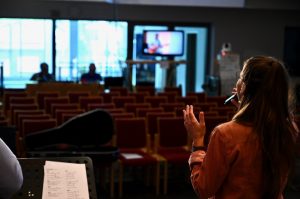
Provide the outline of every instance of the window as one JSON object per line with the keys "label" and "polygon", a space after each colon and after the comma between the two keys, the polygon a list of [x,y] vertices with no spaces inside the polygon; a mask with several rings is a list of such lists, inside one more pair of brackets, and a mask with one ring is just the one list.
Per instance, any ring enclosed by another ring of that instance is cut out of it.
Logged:
{"label": "window", "polygon": [[0,62],[3,66],[4,74],[4,88],[25,88],[26,83],[28,83],[32,74],[40,70],[39,66],[41,62],[45,62],[49,64],[49,71],[52,71],[51,64],[52,66],[52,20],[36,19],[14,19],[0,18]]}
{"label": "window", "polygon": [[56,62],[57,70],[56,79],[62,81],[79,81],[81,74],[87,72],[89,64],[92,62],[96,64],[97,70],[103,77],[108,76],[122,76],[122,63],[126,60],[127,54],[127,22],[121,22],[97,21],[81,20],[58,20],[56,23]]}

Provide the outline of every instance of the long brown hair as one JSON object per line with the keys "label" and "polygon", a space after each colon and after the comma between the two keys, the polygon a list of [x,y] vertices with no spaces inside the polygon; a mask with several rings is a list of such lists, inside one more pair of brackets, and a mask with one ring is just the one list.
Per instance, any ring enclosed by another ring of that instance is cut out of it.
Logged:
{"label": "long brown hair", "polygon": [[242,82],[245,84],[245,88],[239,110],[232,120],[234,120],[240,123],[249,123],[253,125],[253,129],[260,139],[262,151],[263,179],[263,198],[268,198],[273,199],[278,198],[281,191],[282,184],[286,179],[293,166],[294,155],[294,141],[293,136],[294,130],[292,124],[289,107],[291,107],[289,101],[289,79],[288,74],[283,64],[275,58],[263,56],[257,56],[249,59],[245,62],[241,77]]}

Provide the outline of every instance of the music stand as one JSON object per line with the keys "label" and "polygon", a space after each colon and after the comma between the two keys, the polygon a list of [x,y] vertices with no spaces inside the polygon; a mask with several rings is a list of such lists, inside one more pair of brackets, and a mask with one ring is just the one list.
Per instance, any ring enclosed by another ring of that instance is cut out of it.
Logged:
{"label": "music stand", "polygon": [[42,157],[38,158],[20,158],[18,159],[22,168],[24,180],[23,185],[20,191],[14,195],[13,199],[25,199],[23,198],[41,199],[42,197],[44,171],[45,160],[73,163],[84,163],[86,167],[87,179],[88,182],[89,196],[90,199],[97,199],[97,194],[95,184],[94,173],[92,159],[88,157]]}

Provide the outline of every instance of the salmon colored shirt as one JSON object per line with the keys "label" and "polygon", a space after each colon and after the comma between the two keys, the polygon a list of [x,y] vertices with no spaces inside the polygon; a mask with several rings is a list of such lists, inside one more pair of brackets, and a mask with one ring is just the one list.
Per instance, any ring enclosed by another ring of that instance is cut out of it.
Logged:
{"label": "salmon colored shirt", "polygon": [[[252,127],[241,125],[235,122],[231,121],[218,126],[213,130],[207,152],[201,151],[196,151],[192,153],[189,160],[189,164],[191,169],[191,180],[194,190],[201,199],[213,198],[218,199],[258,199],[262,197],[262,155],[259,140],[256,134],[252,132]],[[278,198],[283,198],[282,196]],[[284,186],[282,188],[283,191]]]}

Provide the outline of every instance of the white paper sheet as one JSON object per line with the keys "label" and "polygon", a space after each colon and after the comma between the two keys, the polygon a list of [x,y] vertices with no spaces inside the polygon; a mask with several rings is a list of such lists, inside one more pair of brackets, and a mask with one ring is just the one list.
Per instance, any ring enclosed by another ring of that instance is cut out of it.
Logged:
{"label": "white paper sheet", "polygon": [[87,178],[85,164],[69,163],[62,162],[46,161],[44,168],[44,177],[43,192],[42,199],[89,199],[89,196]]}
{"label": "white paper sheet", "polygon": [[142,158],[142,156],[138,154],[134,153],[122,153],[121,155],[126,159],[138,159]]}

